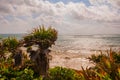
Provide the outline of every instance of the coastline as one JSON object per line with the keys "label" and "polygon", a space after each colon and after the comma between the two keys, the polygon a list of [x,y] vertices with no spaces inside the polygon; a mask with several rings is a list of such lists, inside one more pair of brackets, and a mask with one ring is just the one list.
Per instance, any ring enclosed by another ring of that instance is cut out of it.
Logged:
{"label": "coastline", "polygon": [[94,64],[90,62],[87,58],[87,57],[82,56],[82,54],[68,53],[61,53],[53,51],[50,53],[49,52],[50,58],[50,68],[55,68],[53,67],[59,66],[73,69],[77,70],[81,70],[81,66],[84,68],[88,68],[92,66],[94,66]]}
{"label": "coastline", "polygon": [[118,50],[115,49],[115,50],[111,48],[110,48],[106,50],[100,50],[96,51],[96,50],[88,52],[89,53],[80,53],[66,52],[58,52],[53,50],[49,53],[50,57],[50,65],[49,63],[50,67],[51,68],[55,68],[53,67],[59,66],[63,67],[77,70],[81,70],[81,67],[85,68],[84,69],[94,66],[93,62],[89,61],[89,59],[86,59],[89,57],[94,54],[95,55],[106,54],[107,56],[110,50],[120,53],[118,52],[120,52],[118,48]]}

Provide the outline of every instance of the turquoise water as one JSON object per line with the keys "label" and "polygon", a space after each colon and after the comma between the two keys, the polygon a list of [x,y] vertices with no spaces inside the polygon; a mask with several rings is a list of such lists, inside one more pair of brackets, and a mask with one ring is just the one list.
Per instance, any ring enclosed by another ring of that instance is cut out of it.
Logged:
{"label": "turquoise water", "polygon": [[[52,50],[58,51],[62,53],[66,52],[69,53],[80,53],[85,54],[101,50],[109,50],[111,47],[113,50],[117,50],[120,51],[120,35],[116,34],[118,35],[62,35],[58,36],[58,38],[54,46],[52,46]],[[18,38],[19,39],[20,39],[24,36],[26,35],[24,34],[0,34],[0,37],[5,38],[9,36],[14,36]]]}

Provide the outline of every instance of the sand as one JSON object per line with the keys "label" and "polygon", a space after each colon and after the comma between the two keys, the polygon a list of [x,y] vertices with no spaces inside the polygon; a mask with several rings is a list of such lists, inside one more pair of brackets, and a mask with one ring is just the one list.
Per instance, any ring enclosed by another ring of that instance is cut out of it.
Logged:
{"label": "sand", "polygon": [[50,68],[52,68],[56,66],[59,66],[73,69],[77,70],[81,70],[81,66],[85,68],[89,67],[94,66],[93,63],[92,63],[85,57],[81,54],[71,53],[61,53],[52,51],[50,54]]}
{"label": "sand", "polygon": [[[94,66],[93,63],[89,62],[90,61],[86,58],[91,55],[88,51],[88,53],[84,52],[86,53],[76,53],[72,51],[65,52],[63,51],[56,51],[52,50],[49,54],[50,54],[49,59],[50,57],[50,65],[49,63],[51,69],[52,68],[58,66],[69,68],[77,70],[81,70],[81,65],[84,69],[85,68],[89,67]],[[23,47],[19,48],[25,53],[27,54],[26,50],[27,49]],[[94,52],[93,54],[95,54]],[[36,51],[36,48],[35,49]]]}

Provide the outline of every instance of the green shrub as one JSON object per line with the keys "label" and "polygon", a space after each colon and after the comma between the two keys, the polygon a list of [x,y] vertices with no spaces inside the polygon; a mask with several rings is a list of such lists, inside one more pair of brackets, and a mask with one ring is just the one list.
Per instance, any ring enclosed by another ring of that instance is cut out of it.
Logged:
{"label": "green shrub", "polygon": [[1,46],[3,51],[8,51],[14,53],[17,48],[19,44],[19,41],[14,37],[9,37],[7,38],[2,40],[2,42]]}
{"label": "green shrub", "polygon": [[49,70],[49,80],[79,80],[79,78],[77,74],[74,70],[61,67],[56,67],[54,68]]}
{"label": "green shrub", "polygon": [[26,68],[25,69],[15,68],[13,67],[13,63],[11,59],[7,60],[9,61],[2,61],[0,65],[0,80],[2,79],[5,80],[3,79],[8,80],[12,79],[19,80],[32,80],[34,78],[33,75],[34,73],[32,69]]}
{"label": "green shrub", "polygon": [[41,26],[37,28],[34,28],[32,32],[26,36],[24,38],[24,43],[28,46],[35,45],[33,44],[40,45],[38,46],[42,49],[48,49],[46,48],[51,47],[52,43],[53,45],[57,38],[57,31],[54,29],[50,27],[47,29],[46,30],[44,26]]}
{"label": "green shrub", "polygon": [[95,63],[99,63],[102,59],[104,57],[108,58],[109,57],[104,54],[97,55],[93,54],[91,56],[86,59],[90,59],[88,60],[91,61]]}
{"label": "green shrub", "polygon": [[116,61],[114,62],[120,64],[120,53],[112,52],[114,60]]}
{"label": "green shrub", "polygon": [[120,53],[118,53],[113,51],[111,52],[110,50],[110,53],[106,54],[101,53],[100,55],[96,55],[94,54],[87,58],[89,59],[89,60],[97,64],[98,63],[103,61],[100,61],[104,59],[102,58],[110,59],[114,60],[116,64],[117,63],[120,64]]}
{"label": "green shrub", "polygon": [[95,64],[95,66],[90,68],[91,69],[89,69],[84,70],[83,68],[80,74],[80,76],[83,78],[80,80],[120,80],[120,58],[119,60],[120,54],[119,53],[113,52],[112,53],[111,49],[107,55],[103,54],[97,55],[98,56],[94,55],[93,55],[87,59],[89,59],[89,60],[94,62]]}

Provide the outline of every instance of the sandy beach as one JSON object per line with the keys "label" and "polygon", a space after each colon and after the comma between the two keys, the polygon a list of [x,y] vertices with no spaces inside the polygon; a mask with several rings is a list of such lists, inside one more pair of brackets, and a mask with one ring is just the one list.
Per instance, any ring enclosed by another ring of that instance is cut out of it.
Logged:
{"label": "sandy beach", "polygon": [[88,59],[87,60],[85,56],[84,58],[81,54],[69,53],[61,53],[53,51],[50,53],[50,59],[51,57],[50,64],[50,68],[52,68],[56,66],[60,66],[73,69],[80,70],[81,70],[81,67],[82,65],[85,69],[87,67],[94,66]]}

